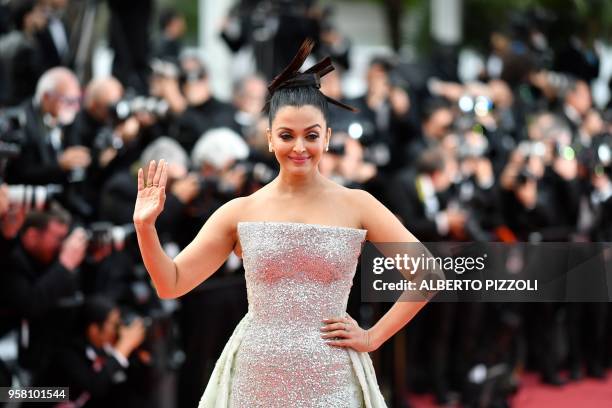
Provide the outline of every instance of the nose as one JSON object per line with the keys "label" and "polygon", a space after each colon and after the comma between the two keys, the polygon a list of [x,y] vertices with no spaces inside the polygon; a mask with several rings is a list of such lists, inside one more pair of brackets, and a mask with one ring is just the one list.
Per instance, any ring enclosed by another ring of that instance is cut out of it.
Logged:
{"label": "nose", "polygon": [[298,137],[294,146],[293,150],[298,153],[301,153],[305,151],[304,143],[303,142],[302,138]]}

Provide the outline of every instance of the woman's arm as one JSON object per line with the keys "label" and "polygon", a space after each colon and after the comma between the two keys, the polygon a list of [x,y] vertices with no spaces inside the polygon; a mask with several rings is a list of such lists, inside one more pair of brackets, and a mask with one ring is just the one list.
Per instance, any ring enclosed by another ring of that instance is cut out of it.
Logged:
{"label": "woman's arm", "polygon": [[[377,243],[391,242],[398,243],[420,242],[417,238],[409,232],[394,214],[370,194],[360,190],[357,194],[361,195],[363,228],[368,230],[367,239],[372,242]],[[401,329],[424,307],[427,301],[397,301],[373,327],[368,330],[368,339],[372,347],[376,349]]]}
{"label": "woman's arm", "polygon": [[[351,318],[339,317],[323,320],[326,325],[321,331],[327,332],[321,336],[325,338],[341,337],[343,339],[326,341],[329,345],[343,347],[350,347],[358,351],[374,351],[407,324],[425,305],[427,301],[409,300],[411,301],[397,301],[375,325],[367,331],[358,327],[357,322]],[[368,229],[367,240],[376,243],[415,243],[419,242],[402,224],[395,215],[369,193],[359,190],[354,190],[354,198],[361,214],[362,228]],[[424,251],[429,253],[424,246],[418,252]],[[386,248],[379,248],[383,254]],[[418,274],[425,271],[417,271]],[[411,247],[410,252],[415,250]]]}
{"label": "woman's arm", "polygon": [[155,220],[162,210],[165,199],[165,189],[167,174],[166,164],[163,160],[156,166],[153,160],[149,166],[147,181],[145,184],[143,169],[138,170],[138,194],[133,217],[139,245],[144,264],[152,279],[159,297],[165,299],[180,297],[211,276],[225,261],[233,249],[236,238],[235,228],[239,207],[242,199],[235,199],[222,206],[208,219],[194,240],[173,259],[166,255],[159,240],[155,225]]}

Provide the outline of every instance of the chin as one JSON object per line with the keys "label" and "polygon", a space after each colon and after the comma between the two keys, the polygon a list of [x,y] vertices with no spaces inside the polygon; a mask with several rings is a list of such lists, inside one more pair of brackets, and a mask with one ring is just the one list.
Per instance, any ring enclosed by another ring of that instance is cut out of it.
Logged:
{"label": "chin", "polygon": [[312,170],[311,166],[305,167],[300,167],[292,166],[288,168],[287,169],[290,174],[300,175],[304,175],[308,174],[313,171]]}

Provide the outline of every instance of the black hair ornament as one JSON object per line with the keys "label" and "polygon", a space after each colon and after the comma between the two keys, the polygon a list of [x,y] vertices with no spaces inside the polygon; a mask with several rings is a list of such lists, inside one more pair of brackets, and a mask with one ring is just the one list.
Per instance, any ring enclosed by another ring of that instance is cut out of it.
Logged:
{"label": "black hair ornament", "polygon": [[[268,86],[268,97],[262,112],[268,112],[272,95],[278,90],[283,88],[300,87],[305,87],[310,86],[320,88],[320,79],[327,74],[334,70],[330,56],[326,57],[311,67],[303,73],[299,72],[299,69],[310,54],[314,46],[314,41],[311,39],[305,39],[297,53],[287,67],[278,75],[272,80]],[[322,94],[329,103],[330,103],[353,112],[358,112],[358,109]]]}

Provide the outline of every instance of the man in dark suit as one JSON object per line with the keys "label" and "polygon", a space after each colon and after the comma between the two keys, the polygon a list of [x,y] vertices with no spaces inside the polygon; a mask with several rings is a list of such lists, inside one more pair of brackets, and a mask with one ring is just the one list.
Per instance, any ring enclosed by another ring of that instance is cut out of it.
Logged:
{"label": "man in dark suit", "polygon": [[[7,254],[13,249],[17,242],[16,236],[24,221],[26,212],[25,208],[15,207],[10,205],[9,196],[9,190],[7,184],[0,184],[0,254]],[[8,332],[17,328],[19,321],[17,316],[7,303],[5,298],[0,297],[0,337],[3,337]],[[0,357],[0,387],[10,387],[12,383],[12,372]],[[4,256],[0,258],[0,271],[7,270],[7,258]]]}
{"label": "man in dark suit", "polygon": [[166,8],[161,11],[159,17],[160,38],[157,44],[155,52],[157,58],[175,61],[178,60],[181,51],[183,47],[182,40],[186,30],[186,24],[185,17],[174,8]]}
{"label": "man in dark suit", "polygon": [[70,66],[70,60],[73,56],[70,49],[70,35],[69,28],[63,18],[68,2],[68,0],[47,0],[42,2],[46,7],[47,23],[46,27],[37,33],[37,40],[40,46],[42,67],[45,70],[58,66]]}
{"label": "man in dark suit", "polygon": [[592,106],[592,101],[591,92],[589,86],[585,81],[576,79],[571,79],[569,83],[568,87],[563,96],[563,103],[561,115],[571,130],[574,141],[581,142],[580,128],[587,114]]}
{"label": "man in dark suit", "polygon": [[67,237],[69,231],[70,215],[60,208],[54,208],[46,212],[30,212],[24,224],[19,239],[8,257],[8,267],[3,270],[1,290],[1,296],[6,304],[22,321],[19,339],[19,361],[21,366],[35,372],[46,365],[49,352],[57,342],[61,342],[69,332],[71,327],[71,305],[75,302],[78,295],[78,270],[84,258],[87,245],[85,233],[82,229],[76,229]]}
{"label": "man in dark suit", "polygon": [[80,108],[81,89],[78,81],[72,72],[65,68],[59,67],[45,72],[38,82],[35,97],[23,105],[26,116],[25,138],[19,160],[13,160],[7,168],[7,181],[12,184],[63,184],[77,177],[90,163],[89,151],[82,146],[78,146],[81,142],[74,140],[69,140],[69,136],[64,134],[64,127],[71,124]]}
{"label": "man in dark suit", "polygon": [[107,0],[108,6],[111,14],[109,20],[109,30],[108,28],[110,46],[114,50],[115,56],[113,62],[112,74],[127,88],[131,88],[140,94],[146,94],[148,90],[149,60],[151,52],[150,42],[150,23],[154,2],[150,0],[133,0],[129,1],[119,0]]}
{"label": "man in dark suit", "polygon": [[432,148],[423,152],[417,163],[416,169],[412,168],[406,168],[400,171],[389,184],[386,196],[390,207],[410,230],[424,242],[438,241],[446,239],[459,238],[463,235],[466,219],[466,215],[463,211],[447,207],[450,192],[451,182],[454,178],[454,166],[449,164],[449,159],[439,148]]}
{"label": "man in dark suit", "polygon": [[181,59],[182,81],[181,90],[186,102],[183,112],[177,112],[176,125],[169,135],[177,140],[186,151],[190,153],[198,139],[208,130],[219,127],[233,127],[235,109],[230,105],[217,99],[212,92],[209,75],[205,66],[198,54],[185,54]]}
{"label": "man in dark suit", "polygon": [[70,132],[66,132],[66,126],[71,124],[80,108],[81,89],[77,79],[71,71],[62,67],[56,67],[44,73],[38,82],[34,98],[23,105],[26,118],[25,134],[19,159],[10,161],[6,171],[6,179],[9,184],[32,184],[36,185],[55,184],[63,186],[61,201],[63,205],[80,218],[85,219],[90,218],[94,212],[94,207],[83,198],[83,191],[89,165],[91,160],[89,149],[83,146],[81,140],[72,140]]}
{"label": "man in dark suit", "polygon": [[8,33],[0,37],[0,63],[3,72],[0,78],[0,103],[8,105],[17,105],[33,95],[37,81],[44,71],[42,60],[42,53],[41,46],[36,37],[38,32],[45,29],[47,23],[47,19],[43,9],[37,0],[19,0],[10,2],[7,14],[11,17],[14,29]]}

